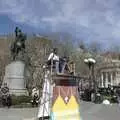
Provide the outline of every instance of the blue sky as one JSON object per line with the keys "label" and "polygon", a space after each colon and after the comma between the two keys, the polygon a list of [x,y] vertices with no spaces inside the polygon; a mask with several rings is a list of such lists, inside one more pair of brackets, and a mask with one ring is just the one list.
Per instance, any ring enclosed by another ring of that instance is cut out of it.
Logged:
{"label": "blue sky", "polygon": [[10,33],[13,32],[16,25],[21,27],[23,31],[28,32],[35,33],[41,33],[62,32],[66,32],[70,34],[75,38],[82,40],[88,41],[89,42],[93,41],[97,41],[103,44],[119,44],[120,42],[120,0],[0,0],[0,34]]}

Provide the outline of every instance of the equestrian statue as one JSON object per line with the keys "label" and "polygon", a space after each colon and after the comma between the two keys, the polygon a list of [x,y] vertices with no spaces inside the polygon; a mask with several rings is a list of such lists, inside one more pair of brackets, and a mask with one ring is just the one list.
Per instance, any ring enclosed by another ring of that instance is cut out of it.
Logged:
{"label": "equestrian statue", "polygon": [[24,54],[25,52],[25,41],[27,38],[25,34],[21,31],[21,28],[20,30],[17,26],[15,29],[15,40],[11,46],[11,50],[12,60],[16,60],[16,59],[19,55],[21,52],[23,57]]}

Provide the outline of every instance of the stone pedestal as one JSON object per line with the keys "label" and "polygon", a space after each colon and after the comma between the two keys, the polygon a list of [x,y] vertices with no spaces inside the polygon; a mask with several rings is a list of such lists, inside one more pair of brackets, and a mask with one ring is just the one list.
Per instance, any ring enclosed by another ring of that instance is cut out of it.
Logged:
{"label": "stone pedestal", "polygon": [[25,66],[24,62],[20,61],[13,61],[13,62],[6,66],[4,80],[3,82],[6,82],[10,90],[10,93],[16,95],[26,95],[28,94],[25,85],[26,87],[25,72]]}

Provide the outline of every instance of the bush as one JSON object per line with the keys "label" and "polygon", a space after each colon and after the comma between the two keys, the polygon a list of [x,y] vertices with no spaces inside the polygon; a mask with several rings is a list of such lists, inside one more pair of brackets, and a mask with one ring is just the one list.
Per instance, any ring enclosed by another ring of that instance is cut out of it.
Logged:
{"label": "bush", "polygon": [[12,105],[18,105],[26,103],[30,103],[31,97],[32,96],[27,96],[21,95],[23,96],[17,96],[13,95],[11,96],[12,98]]}

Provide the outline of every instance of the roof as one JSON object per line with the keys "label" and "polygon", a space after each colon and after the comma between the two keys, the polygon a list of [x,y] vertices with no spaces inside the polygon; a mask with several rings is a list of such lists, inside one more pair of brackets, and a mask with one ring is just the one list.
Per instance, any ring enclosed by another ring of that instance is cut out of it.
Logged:
{"label": "roof", "polygon": [[119,59],[120,57],[120,53],[112,52],[104,52],[106,53],[102,53],[101,56],[106,57],[110,59]]}

